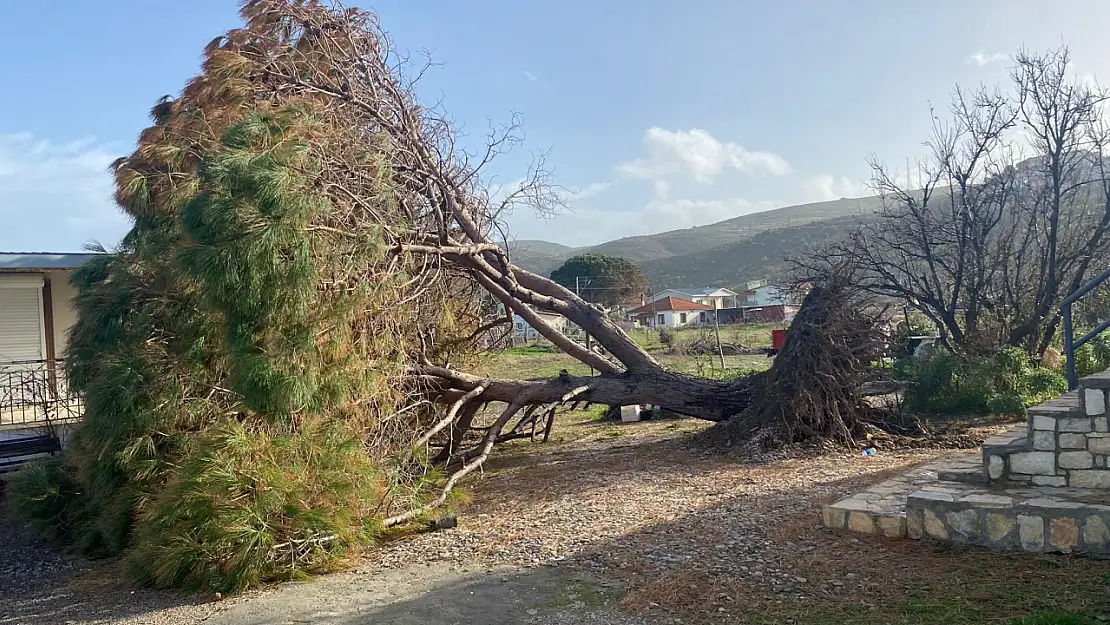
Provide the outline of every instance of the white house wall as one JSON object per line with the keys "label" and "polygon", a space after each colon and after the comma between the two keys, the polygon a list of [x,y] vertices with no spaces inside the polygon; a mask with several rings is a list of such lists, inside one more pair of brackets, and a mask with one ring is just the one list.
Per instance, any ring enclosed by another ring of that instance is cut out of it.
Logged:
{"label": "white house wall", "polygon": [[76,322],[78,314],[73,306],[78,293],[76,288],[70,285],[71,271],[62,270],[60,271],[47,271],[46,276],[50,279],[53,308],[54,342],[56,358],[64,358],[67,351],[69,331]]}

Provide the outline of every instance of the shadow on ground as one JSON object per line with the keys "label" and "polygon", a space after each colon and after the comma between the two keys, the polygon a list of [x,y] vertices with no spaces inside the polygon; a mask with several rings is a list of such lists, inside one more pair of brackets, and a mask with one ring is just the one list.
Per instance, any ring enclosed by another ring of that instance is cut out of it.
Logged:
{"label": "shadow on ground", "polygon": [[362,574],[346,573],[329,576],[312,582],[287,585],[263,600],[241,605],[205,621],[213,625],[270,625],[278,623],[311,623],[333,625],[492,625],[506,623],[522,623],[543,619],[553,611],[569,607],[585,615],[616,602],[617,592],[603,589],[596,581],[568,571],[545,567],[530,569],[465,569],[443,564]]}

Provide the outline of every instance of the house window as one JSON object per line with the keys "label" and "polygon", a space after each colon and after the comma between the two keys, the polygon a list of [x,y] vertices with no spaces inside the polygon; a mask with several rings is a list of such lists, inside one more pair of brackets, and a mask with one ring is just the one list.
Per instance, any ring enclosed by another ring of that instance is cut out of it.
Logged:
{"label": "house window", "polygon": [[680,313],[680,323],[683,324],[687,323],[687,314],[685,313]]}
{"label": "house window", "polygon": [[699,315],[699,323],[705,323],[706,321],[706,313],[704,312],[700,312]]}
{"label": "house window", "polygon": [[664,314],[659,314],[657,317],[657,323],[662,325],[666,323]]}

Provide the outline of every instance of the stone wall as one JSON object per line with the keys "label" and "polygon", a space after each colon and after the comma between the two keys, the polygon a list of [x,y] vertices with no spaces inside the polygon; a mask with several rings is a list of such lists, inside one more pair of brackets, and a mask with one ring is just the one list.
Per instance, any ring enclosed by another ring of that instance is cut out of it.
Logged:
{"label": "stone wall", "polygon": [[1081,410],[1071,410],[1031,412],[1028,423],[1028,436],[1013,440],[988,440],[983,447],[984,469],[992,482],[1083,488],[1110,488],[1110,431],[1108,427],[1106,390],[1099,388],[1083,388],[1080,395]]}
{"label": "stone wall", "polygon": [[961,497],[946,493],[930,492],[916,492],[908,497],[906,512],[906,536],[913,539],[925,537],[956,543],[977,545],[1000,551],[1019,550],[1033,552],[1081,552],[1105,554],[1110,550],[1110,506],[1085,503],[1063,493],[1057,497],[1031,491],[1026,498],[1014,493],[1000,494],[979,493]]}

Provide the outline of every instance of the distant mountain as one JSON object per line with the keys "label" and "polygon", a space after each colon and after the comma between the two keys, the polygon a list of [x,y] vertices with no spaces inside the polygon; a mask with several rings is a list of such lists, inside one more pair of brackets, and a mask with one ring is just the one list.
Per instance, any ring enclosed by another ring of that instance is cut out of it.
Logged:
{"label": "distant mountain", "polygon": [[539,240],[517,240],[510,242],[508,248],[513,262],[523,268],[547,276],[555,269],[562,265],[565,260],[573,255],[580,249],[584,250],[586,248],[575,248],[555,243]]}
{"label": "distant mountain", "polygon": [[539,240],[517,240],[512,243],[512,249],[521,252],[525,252],[537,255],[550,255],[554,256],[563,255],[571,255],[577,248],[572,247],[556,243]]}
{"label": "distant mountain", "polygon": [[713,224],[651,235],[628,237],[588,247],[574,248],[544,241],[526,240],[510,242],[509,250],[514,262],[526,269],[546,275],[572,255],[589,251],[622,257],[641,266],[653,287],[666,288],[694,285],[734,286],[748,280],[774,277],[784,255],[805,249],[806,244],[843,234],[854,220],[849,218],[874,212],[881,205],[878,197],[870,196],[792,206],[741,216]]}
{"label": "distant mountain", "polygon": [[774,279],[780,276],[785,257],[803,253],[817,245],[843,236],[858,222],[856,217],[840,217],[766,230],[744,240],[688,254],[642,262],[640,266],[655,291],[665,288],[690,284],[735,287],[756,279]]}

